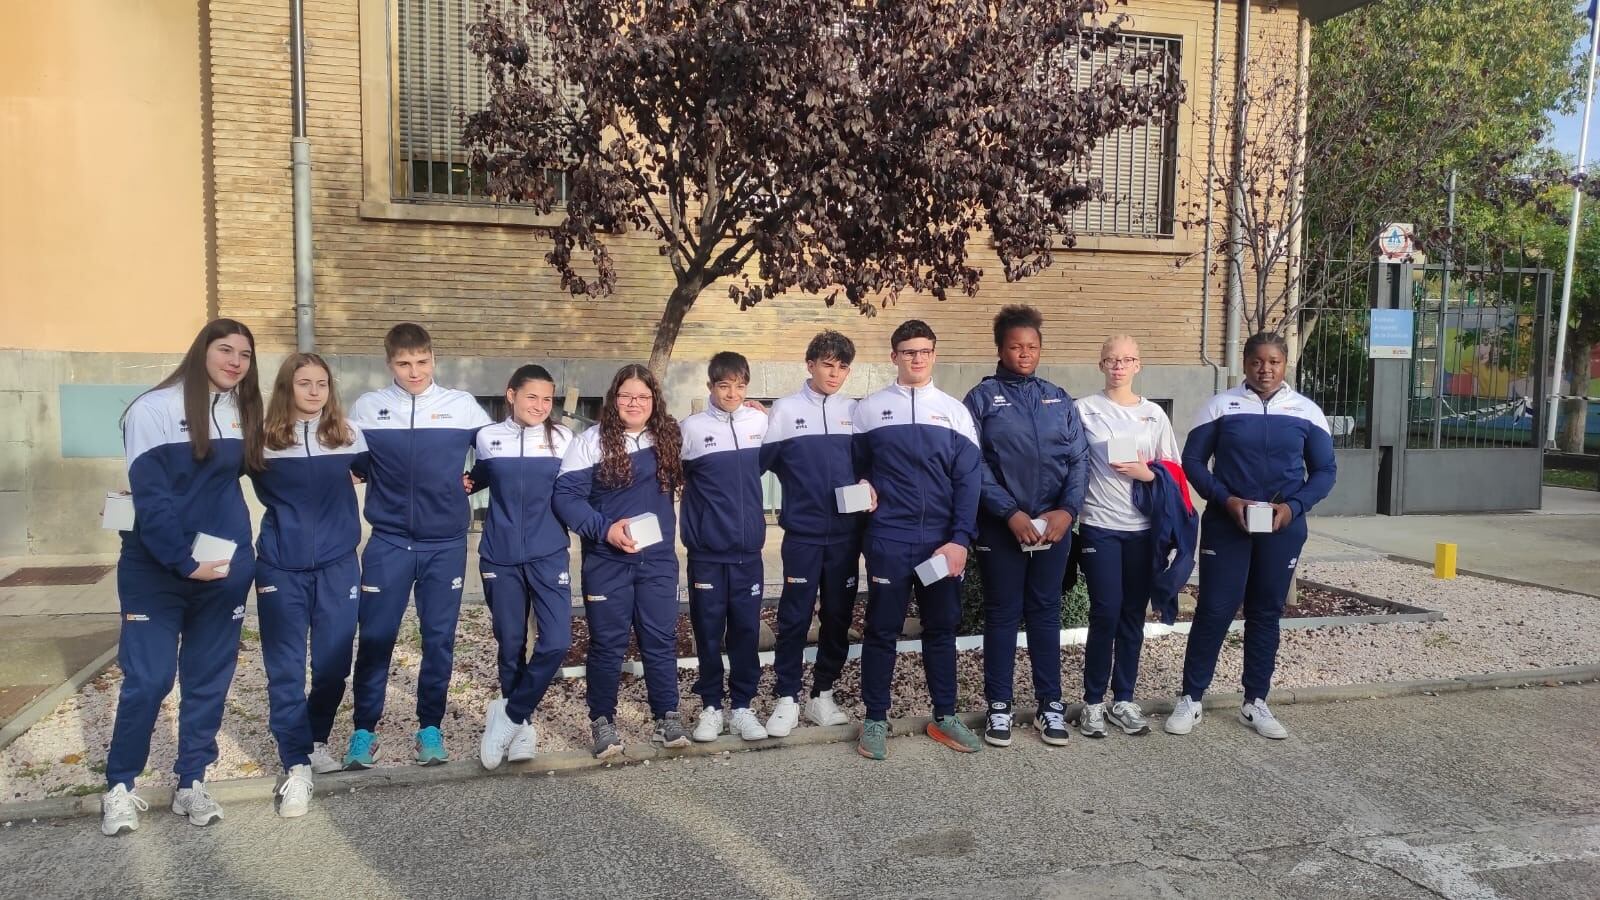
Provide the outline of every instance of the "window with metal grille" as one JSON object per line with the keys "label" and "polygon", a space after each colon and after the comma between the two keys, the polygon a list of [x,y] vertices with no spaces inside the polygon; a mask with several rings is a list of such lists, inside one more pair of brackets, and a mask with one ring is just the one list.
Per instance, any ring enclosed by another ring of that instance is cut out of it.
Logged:
{"label": "window with metal grille", "polygon": [[[1177,147],[1176,109],[1141,127],[1125,129],[1104,137],[1093,150],[1087,174],[1101,180],[1105,197],[1082,205],[1073,214],[1074,232],[1085,235],[1167,238],[1174,236]],[[1170,57],[1173,72],[1181,61],[1182,38],[1121,33],[1115,46],[1094,50],[1089,59],[1082,59],[1072,50],[1073,88],[1088,88],[1096,72],[1127,55],[1162,54]],[[1142,87],[1153,83],[1159,74],[1159,66],[1141,72],[1122,74],[1122,83],[1128,87]],[[1056,67],[1067,64],[1062,49],[1048,62]]]}
{"label": "window with metal grille", "polygon": [[[470,154],[462,147],[461,136],[466,117],[488,106],[488,82],[482,62],[469,48],[469,27],[482,18],[486,0],[397,0],[397,78],[396,191],[398,198],[434,202],[491,203],[483,170],[471,166]],[[549,44],[542,33],[530,33],[529,44],[538,65],[550,66]],[[567,198],[566,172],[552,168],[545,174],[555,188],[558,203]],[[501,13],[514,12],[521,6],[504,0],[489,0]]]}

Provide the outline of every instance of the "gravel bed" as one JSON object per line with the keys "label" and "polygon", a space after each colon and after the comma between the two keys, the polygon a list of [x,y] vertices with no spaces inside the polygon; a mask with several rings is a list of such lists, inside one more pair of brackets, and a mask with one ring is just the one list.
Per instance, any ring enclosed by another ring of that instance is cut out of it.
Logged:
{"label": "gravel bed", "polygon": [[[1445,612],[1444,622],[1365,625],[1284,632],[1275,683],[1287,687],[1405,680],[1600,662],[1600,601],[1584,596],[1466,577],[1453,582],[1434,581],[1427,569],[1383,560],[1305,564],[1301,573],[1310,580]],[[0,801],[17,801],[100,791],[120,675],[115,667],[92,681],[0,754]],[[280,768],[267,725],[266,685],[252,603],[219,742],[222,755],[209,774],[213,780],[271,774]],[[454,765],[474,765],[482,711],[496,693],[495,649],[485,608],[468,605],[462,612],[445,732]],[[420,635],[409,612],[391,674],[380,765],[409,765]],[[536,716],[542,750],[566,750],[587,746],[587,723],[582,680],[557,680]],[[1181,672],[1184,637],[1176,635],[1146,642],[1137,695],[1152,698],[1175,692]],[[170,784],[176,736],[177,691],[162,705],[144,784]],[[904,654],[896,670],[894,715],[928,714],[919,658]],[[617,718],[628,741],[647,737],[649,716],[643,681],[624,674]],[[959,658],[961,707],[976,708],[982,705],[982,657],[970,651]],[[1237,690],[1241,661],[1240,641],[1233,635],[1224,647],[1214,684],[1217,690]],[[858,663],[850,662],[837,686],[839,699],[859,720]],[[1070,701],[1081,688],[1082,647],[1063,652],[1064,688]],[[694,671],[679,672],[683,716],[691,722],[701,704],[690,693]],[[1031,696],[1031,667],[1024,652],[1018,654],[1016,681],[1019,701]],[[351,729],[348,695],[332,739],[341,748]],[[770,709],[771,669],[764,672],[759,712]]]}

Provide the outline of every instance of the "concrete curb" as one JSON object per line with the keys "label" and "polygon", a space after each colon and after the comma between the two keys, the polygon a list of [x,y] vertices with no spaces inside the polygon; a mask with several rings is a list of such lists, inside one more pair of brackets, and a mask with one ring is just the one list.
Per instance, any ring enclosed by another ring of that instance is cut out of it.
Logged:
{"label": "concrete curb", "polygon": [[[490,773],[470,757],[443,766],[379,768],[362,772],[341,772],[317,777],[317,793],[354,792],[380,786],[428,786],[484,777],[535,777],[679,759],[707,757],[738,751],[759,751],[791,746],[810,746],[855,740],[859,726],[800,727],[787,738],[748,742],[731,735],[678,750],[666,750],[647,743],[627,745],[623,756],[601,762],[582,750],[547,754],[527,763],[508,763]],[[1278,706],[1365,700],[1477,690],[1600,682],[1600,663],[1552,668],[1466,675],[1448,678],[1274,690],[1271,701]],[[0,819],[7,822],[94,816],[99,814],[100,795],[0,804]],[[271,802],[276,777],[258,777],[214,782],[207,787],[218,802]],[[931,717],[917,716],[891,719],[891,737],[902,737],[922,733]],[[1237,693],[1209,693],[1202,702],[1206,709],[1224,709],[1241,705],[1243,697]],[[144,790],[141,795],[154,810],[171,804],[171,788]],[[1166,698],[1141,703],[1146,713],[1170,714],[1174,700]],[[961,714],[968,726],[975,726],[984,718],[981,710]],[[1019,721],[1031,721],[1034,709],[1018,707],[1015,712]]]}
{"label": "concrete curb", "polygon": [[[1596,599],[1600,599],[1600,595],[1574,589],[1487,573],[1473,570],[1457,568],[1457,576],[1467,576],[1500,583],[1549,591],[1557,593],[1563,593]],[[1396,554],[1384,554],[1388,560],[1423,568],[1431,571],[1434,567],[1434,562]]]}
{"label": "concrete curb", "polygon": [[76,693],[84,684],[103,673],[117,658],[119,644],[113,644],[108,650],[73,674],[51,691],[37,698],[26,706],[0,730],[0,749],[4,748],[17,739],[35,724],[55,710],[65,700]]}

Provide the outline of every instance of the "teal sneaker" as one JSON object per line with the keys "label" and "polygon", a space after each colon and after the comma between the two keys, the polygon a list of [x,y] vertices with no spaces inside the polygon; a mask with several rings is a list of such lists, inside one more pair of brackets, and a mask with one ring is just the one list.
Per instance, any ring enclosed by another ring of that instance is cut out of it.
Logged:
{"label": "teal sneaker", "polygon": [[446,763],[449,759],[448,753],[444,745],[442,733],[437,726],[429,726],[418,731],[416,735],[416,761],[419,765],[428,766]]}
{"label": "teal sneaker", "polygon": [[857,753],[866,758],[876,760],[885,760],[887,754],[886,745],[889,729],[887,721],[867,719],[863,724],[857,748]]}
{"label": "teal sneaker", "polygon": [[936,719],[928,724],[926,732],[930,738],[955,750],[967,753],[977,752],[983,749],[983,744],[976,734],[969,729],[957,715],[947,715]]}
{"label": "teal sneaker", "polygon": [[348,750],[343,759],[343,767],[347,770],[363,770],[371,768],[375,765],[378,745],[377,737],[373,732],[361,729],[357,729],[352,735]]}

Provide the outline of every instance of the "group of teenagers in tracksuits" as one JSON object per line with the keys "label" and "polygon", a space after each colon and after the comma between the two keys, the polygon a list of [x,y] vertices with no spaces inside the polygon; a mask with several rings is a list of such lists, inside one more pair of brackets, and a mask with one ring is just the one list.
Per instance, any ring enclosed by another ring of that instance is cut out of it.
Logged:
{"label": "group of teenagers in tracksuits", "polygon": [[[286,358],[264,411],[249,328],[231,319],[208,323],[171,376],[130,404],[122,424],[135,518],[119,559],[122,685],[106,770],[101,829],[108,836],[136,830],[147,805],[135,792],[161,702],[181,682],[174,812],[204,826],[224,815],[204,785],[235,664],[248,591],[255,586],[273,733],[284,769],[275,791],[279,816],[305,814],[319,773],[374,766],[392,653],[413,596],[423,655],[416,682],[416,762],[446,762],[442,723],[465,572],[470,492],[491,490],[478,564],[498,650],[499,697],[488,705],[479,750],[485,768],[535,757],[535,713],[572,645],[569,532],[579,535],[592,753],[604,759],[624,751],[615,714],[623,655],[636,638],[656,744],[677,748],[732,732],[749,741],[789,735],[801,720],[838,726],[850,722],[833,693],[848,654],[864,556],[867,594],[861,645],[859,754],[885,759],[898,640],[915,599],[934,740],[964,753],[1013,742],[1013,675],[1019,628],[1026,631],[1035,701],[1032,725],[1044,743],[1067,744],[1072,724],[1089,737],[1150,731],[1133,695],[1148,607],[1170,626],[1196,547],[1191,487],[1207,502],[1198,530],[1200,589],[1187,644],[1181,694],[1164,730],[1185,735],[1197,724],[1227,628],[1242,605],[1245,622],[1242,722],[1270,739],[1288,736],[1267,705],[1280,619],[1306,532],[1304,516],[1333,486],[1331,433],[1319,408],[1284,383],[1288,348],[1266,332],[1246,342],[1244,384],[1216,396],[1202,410],[1181,453],[1163,408],[1134,392],[1140,348],[1126,335],[1107,339],[1100,354],[1104,390],[1078,400],[1038,375],[1044,322],[1034,308],[1008,305],[993,320],[998,367],[959,401],[933,385],[937,337],[924,321],[905,321],[890,336],[895,382],[856,401],[842,393],[857,351],[847,336],[824,330],[806,348],[807,381],[767,409],[747,398],[749,362],[729,351],[710,359],[706,409],[675,421],[650,370],[629,364],[614,374],[595,425],[577,436],[553,420],[555,378],[537,364],[518,367],[505,388],[509,417],[494,424],[471,395],[435,384],[432,341],[421,325],[397,324],[384,340],[393,382],[342,410],[328,363],[311,353]],[[771,471],[782,485],[782,591],[777,608],[774,702],[764,722],[757,714],[765,525],[761,478]],[[955,638],[969,553],[983,576],[985,717],[981,738],[958,716]],[[1061,686],[1061,601],[1073,571],[1086,580],[1091,606],[1082,703],[1070,721]],[[680,513],[702,708],[691,730],[678,714],[677,650]],[[355,730],[341,759],[328,743],[349,680]],[[248,474],[265,509],[255,548],[240,478]],[[365,482],[370,537],[359,556],[358,482]],[[804,685],[804,654],[814,616],[818,622],[810,688]],[[234,546],[227,559],[197,558],[218,539]]]}

